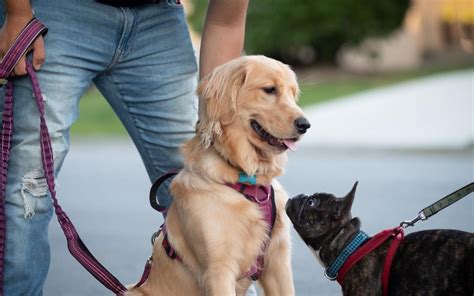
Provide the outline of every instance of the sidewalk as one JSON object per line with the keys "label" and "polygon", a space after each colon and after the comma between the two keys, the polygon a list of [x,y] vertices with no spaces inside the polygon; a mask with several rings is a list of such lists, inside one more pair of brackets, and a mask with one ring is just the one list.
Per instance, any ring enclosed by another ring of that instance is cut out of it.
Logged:
{"label": "sidewalk", "polygon": [[448,149],[462,149],[474,146],[474,94],[473,90],[474,80],[474,70],[466,70],[437,75],[371,91],[339,99],[335,101],[310,107],[304,110],[312,126],[299,145],[303,147],[334,148],[400,149],[421,149],[425,150]]}

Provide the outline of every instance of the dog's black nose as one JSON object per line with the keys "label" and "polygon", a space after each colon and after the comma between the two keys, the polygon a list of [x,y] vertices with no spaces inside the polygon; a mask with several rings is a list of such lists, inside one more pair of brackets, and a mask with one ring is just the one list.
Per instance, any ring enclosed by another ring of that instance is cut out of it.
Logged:
{"label": "dog's black nose", "polygon": [[299,117],[294,121],[294,125],[299,134],[303,134],[309,129],[311,125],[308,120],[304,117]]}

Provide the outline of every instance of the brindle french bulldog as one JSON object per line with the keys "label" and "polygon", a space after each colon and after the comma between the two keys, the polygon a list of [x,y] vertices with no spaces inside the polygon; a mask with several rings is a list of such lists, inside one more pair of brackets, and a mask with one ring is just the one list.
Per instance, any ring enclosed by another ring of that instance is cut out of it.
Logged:
{"label": "brindle french bulldog", "polygon": [[[437,295],[442,296],[463,295],[470,296],[474,295],[474,234],[455,230],[427,230],[408,234],[401,243],[393,259],[389,281],[389,295],[395,296],[422,295]],[[286,211],[296,230],[303,240],[312,250],[324,268],[330,265],[359,231],[361,223],[358,217],[352,218],[351,209],[355,194],[357,182],[344,198],[336,198],[333,194],[323,193],[316,193],[311,196],[299,195],[287,201]],[[341,284],[343,295],[382,295],[381,274],[390,239],[366,256],[349,270]]]}

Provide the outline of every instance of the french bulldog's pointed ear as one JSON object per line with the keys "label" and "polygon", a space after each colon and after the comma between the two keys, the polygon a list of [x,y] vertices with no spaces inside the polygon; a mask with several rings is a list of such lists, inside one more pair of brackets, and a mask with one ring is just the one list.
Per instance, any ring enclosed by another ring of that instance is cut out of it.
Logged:
{"label": "french bulldog's pointed ear", "polygon": [[332,217],[335,221],[339,219],[343,216],[349,215],[350,217],[350,212],[355,195],[356,190],[358,183],[359,182],[356,182],[350,192],[345,196],[341,198],[336,198],[336,201],[332,211]]}
{"label": "french bulldog's pointed ear", "polygon": [[353,186],[350,192],[343,198],[344,202],[344,211],[350,211],[351,208],[353,203],[356,191],[358,185],[358,181],[356,181]]}
{"label": "french bulldog's pointed ear", "polygon": [[353,186],[351,190],[346,196],[347,197],[351,197],[353,199],[355,195],[356,190],[358,185],[358,181],[356,181]]}

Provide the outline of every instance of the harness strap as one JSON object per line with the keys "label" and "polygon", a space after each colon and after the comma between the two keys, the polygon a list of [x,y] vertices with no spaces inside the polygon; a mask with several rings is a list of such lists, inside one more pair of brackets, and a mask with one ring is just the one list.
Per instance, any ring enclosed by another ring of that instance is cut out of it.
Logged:
{"label": "harness strap", "polygon": [[166,229],[166,224],[164,224],[161,226],[161,230],[163,233],[163,238],[162,245],[164,249],[166,254],[172,259],[175,259],[179,261],[179,262],[183,262],[182,258],[180,257],[176,251],[172,246],[169,241],[168,236],[167,227]]}
{"label": "harness strap", "polygon": [[152,257],[150,257],[147,261],[145,265],[145,267],[142,275],[139,281],[135,284],[134,288],[140,287],[141,286],[145,283],[148,278],[151,271],[152,259]]}
{"label": "harness strap", "polygon": [[271,230],[275,224],[276,216],[276,206],[274,196],[274,188],[270,185],[263,186],[253,185],[249,185],[242,183],[238,183],[234,184],[226,184],[230,187],[238,191],[244,195],[247,199],[258,204],[261,210],[264,214],[264,218],[271,227]]}
{"label": "harness strap", "polygon": [[[342,285],[346,274],[351,268],[368,254],[374,250],[391,237],[395,237],[389,249],[386,259],[384,263],[384,269],[382,273],[382,283],[384,283],[388,286],[389,273],[392,260],[395,253],[400,243],[403,238],[403,229],[400,227],[396,227],[394,228],[385,230],[377,234],[368,241],[349,257],[345,263],[340,270],[336,280]],[[383,286],[383,291],[388,290],[389,289]]]}
{"label": "harness strap", "polygon": [[[250,185],[242,183],[237,183],[233,184],[226,184],[230,187],[238,191],[244,195],[247,199],[258,204],[260,211],[264,214],[264,219],[270,227],[269,226],[268,235],[270,236],[275,223],[276,217],[276,207],[274,195],[274,188],[270,185],[262,186],[254,185]],[[264,262],[264,254],[259,254],[256,261],[244,275],[245,277],[249,277],[255,281],[259,279],[263,270]]]}
{"label": "harness strap", "polygon": [[[241,183],[235,184],[226,184],[230,187],[240,192],[249,200],[258,204],[264,215],[264,220],[269,224],[269,237],[276,221],[276,207],[274,195],[274,190],[271,185],[263,186],[259,186],[253,185],[249,186]],[[150,191],[150,202],[153,208],[162,213],[166,213],[166,207],[158,204],[156,200],[156,194],[159,187],[166,179],[177,174],[177,172],[168,172],[157,179],[154,183]],[[163,224],[160,229],[163,233],[164,237],[163,238],[162,245],[166,253],[171,259],[175,259],[183,263],[183,260],[169,242],[167,233],[166,224]],[[249,277],[255,281],[260,278],[264,264],[264,258],[263,254],[259,254],[256,261],[244,275],[244,277]]]}
{"label": "harness strap", "polygon": [[396,228],[392,235],[393,236],[393,240],[387,252],[385,259],[381,280],[382,280],[382,284],[383,296],[387,296],[388,294],[389,281],[392,262],[396,252],[398,248],[404,237],[404,233],[402,229],[403,228]]}

